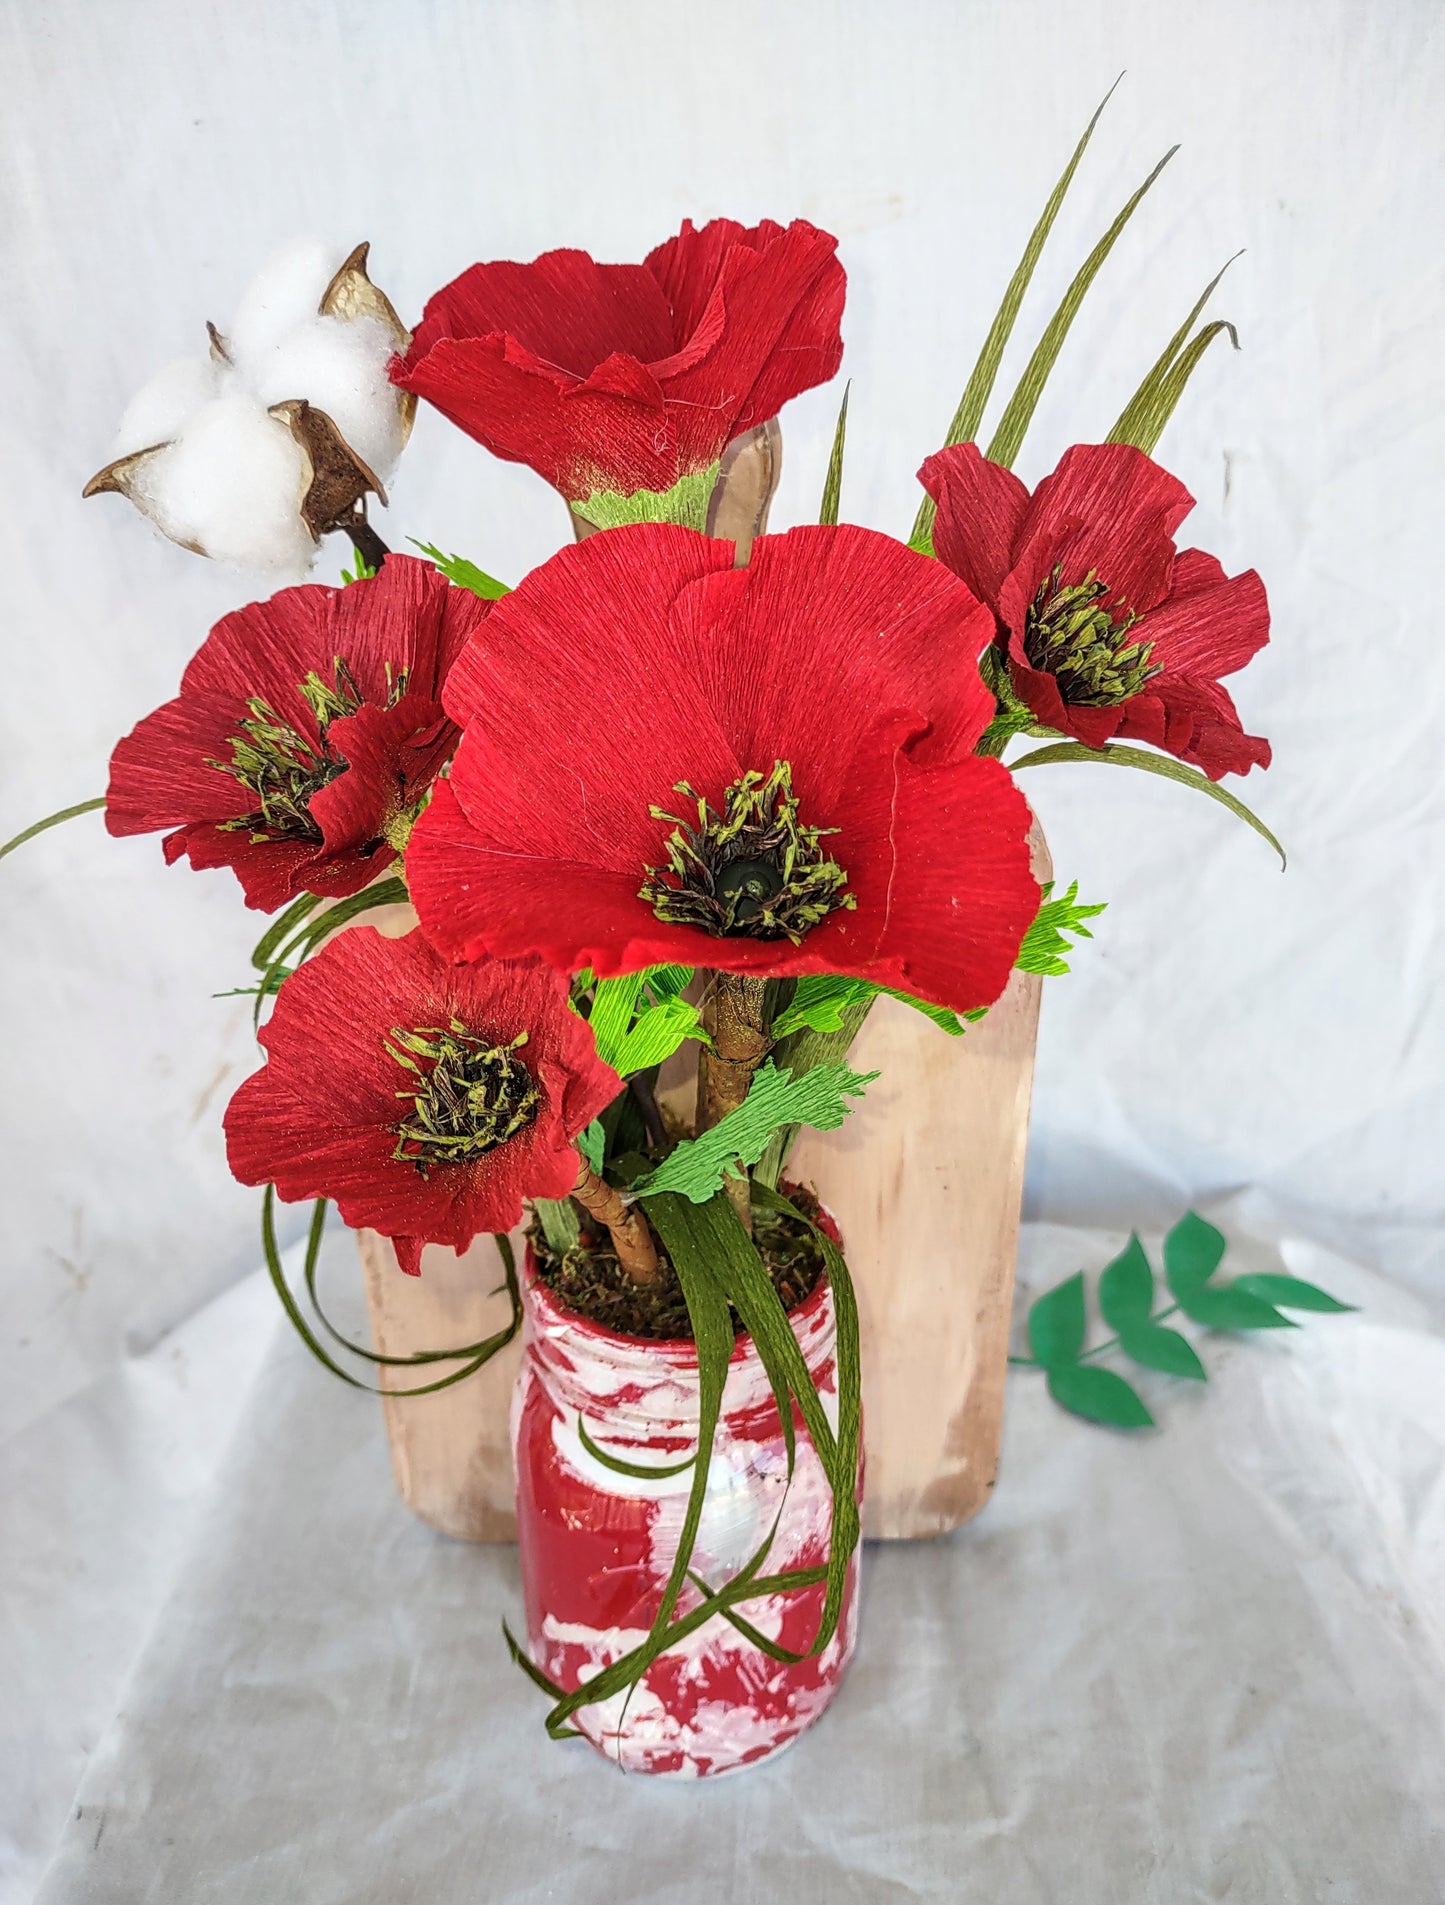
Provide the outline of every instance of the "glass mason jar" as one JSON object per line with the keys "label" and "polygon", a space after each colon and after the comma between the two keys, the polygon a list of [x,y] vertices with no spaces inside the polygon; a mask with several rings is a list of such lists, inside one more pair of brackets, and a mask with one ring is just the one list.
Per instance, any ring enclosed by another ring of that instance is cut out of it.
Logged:
{"label": "glass mason jar", "polygon": [[[524,1354],[512,1407],[520,1557],[531,1659],[554,1682],[570,1693],[645,1639],[674,1561],[693,1472],[643,1478],[619,1474],[587,1452],[578,1430],[613,1458],[653,1468],[676,1463],[696,1447],[699,1391],[696,1352],[691,1340],[655,1341],[618,1334],[565,1310],[539,1279],[529,1250],[525,1278]],[[837,1631],[818,1657],[792,1664],[775,1661],[718,1614],[654,1662],[636,1688],[580,1710],[571,1720],[597,1748],[627,1770],[691,1778],[734,1771],[774,1756],[817,1718],[834,1696],[855,1647],[859,1556],[854,1550]],[[827,1561],[832,1503],[826,1475],[799,1417],[791,1486],[779,1413],[755,1346],[742,1336],[731,1357],[692,1570],[715,1589],[745,1566],[778,1522],[764,1568],[770,1575]],[[825,1276],[789,1318],[829,1419],[836,1420],[837,1388],[833,1295]],[[810,1646],[824,1605],[820,1585],[747,1601],[737,1612],[766,1637],[795,1652]],[[688,1585],[676,1611],[685,1612],[701,1598]]]}

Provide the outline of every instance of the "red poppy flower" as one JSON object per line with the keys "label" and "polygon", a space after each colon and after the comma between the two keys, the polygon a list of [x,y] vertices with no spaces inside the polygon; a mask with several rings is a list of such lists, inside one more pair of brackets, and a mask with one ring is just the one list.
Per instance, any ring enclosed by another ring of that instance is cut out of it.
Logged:
{"label": "red poppy flower", "polygon": [[718,219],[697,230],[689,223],[639,265],[601,265],[578,249],[547,252],[531,263],[477,263],[430,299],[405,360],[393,366],[394,381],[425,398],[498,457],[528,464],[574,503],[596,492],[668,491],[685,475],[708,469],[736,435],[774,416],[786,400],[833,377],[841,360],[840,322],[846,284],[834,238],[803,221],[747,228]]}
{"label": "red poppy flower", "polygon": [[590,966],[604,977],[665,961],[770,975],[835,972],[862,977],[962,1010],[991,1003],[1001,992],[1040,895],[1029,869],[1027,805],[1000,764],[971,752],[994,708],[974,669],[942,665],[942,656],[978,653],[991,631],[988,615],[945,569],[887,537],[858,527],[806,528],[756,542],[748,568],[733,569],[733,545],[672,525],[636,525],[563,549],[502,600],[454,670],[445,698],[465,737],[408,849],[408,879],[425,931],[453,957],[537,952],[564,970]]}
{"label": "red poppy flower", "polygon": [[390,555],[376,576],[338,589],[313,584],[292,588],[222,618],[184,672],[180,695],[143,720],[113,751],[105,821],[112,835],[174,829],[163,842],[168,863],[185,853],[194,867],[232,866],[251,907],[271,911],[305,891],[337,897],[358,891],[396,856],[396,838],[454,747],[458,732],[440,704],[441,685],[468,636],[483,620],[491,604],[446,582],[429,563]]}
{"label": "red poppy flower", "polygon": [[523,1198],[564,1198],[578,1179],[575,1138],[621,1089],[621,1080],[597,1056],[590,1028],[567,1004],[567,982],[538,961],[449,964],[416,932],[395,940],[362,926],[344,931],[284,984],[260,1037],[269,1060],[233,1096],[225,1120],[230,1167],[243,1184],[274,1184],[283,1200],[332,1198],[350,1226],[373,1228],[393,1238],[402,1268],[416,1275],[424,1243],[441,1242],[460,1252],[478,1233],[510,1231],[521,1219]]}
{"label": "red poppy flower", "polygon": [[1097,749],[1113,738],[1142,740],[1202,769],[1213,779],[1271,761],[1269,742],[1244,733],[1234,704],[1218,679],[1241,668],[1268,640],[1268,609],[1263,583],[1253,570],[1229,579],[1216,559],[1197,549],[1176,553],[1173,534],[1194,503],[1184,486],[1140,451],[1126,445],[1074,445],[1031,496],[1024,484],[969,443],[943,450],[926,461],[919,477],[939,507],[933,538],[937,554],[992,610],[1014,693],[1042,724]]}

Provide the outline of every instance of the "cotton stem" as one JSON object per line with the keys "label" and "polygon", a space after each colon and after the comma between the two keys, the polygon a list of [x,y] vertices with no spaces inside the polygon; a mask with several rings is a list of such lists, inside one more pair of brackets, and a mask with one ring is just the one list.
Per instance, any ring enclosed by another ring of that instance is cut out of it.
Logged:
{"label": "cotton stem", "polygon": [[593,1218],[607,1228],[623,1271],[634,1284],[650,1286],[659,1282],[660,1270],[655,1243],[640,1207],[625,1204],[619,1192],[603,1180],[585,1160],[579,1158],[579,1174],[571,1194]]}

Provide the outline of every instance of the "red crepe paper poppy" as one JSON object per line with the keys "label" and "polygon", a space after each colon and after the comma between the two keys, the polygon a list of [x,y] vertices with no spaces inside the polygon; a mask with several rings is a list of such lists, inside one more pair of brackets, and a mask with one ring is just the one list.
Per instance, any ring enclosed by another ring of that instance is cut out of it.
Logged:
{"label": "red crepe paper poppy", "polygon": [[926,461],[919,477],[938,506],[933,542],[938,556],[993,610],[1013,692],[1041,723],[1096,749],[1113,739],[1146,741],[1217,778],[1270,763],[1269,742],[1247,734],[1220,677],[1239,670],[1268,640],[1269,620],[1265,588],[1255,571],[1228,578],[1215,558],[1195,548],[1176,553],[1173,534],[1194,504],[1186,488],[1143,453],[1127,445],[1075,445],[1034,492],[970,443],[943,450]]}
{"label": "red crepe paper poppy", "polygon": [[394,381],[425,398],[500,458],[526,463],[575,503],[596,492],[668,491],[685,475],[708,469],[733,437],[773,417],[788,399],[833,377],[841,360],[840,322],[846,286],[834,238],[803,221],[747,227],[717,219],[698,230],[689,223],[639,265],[603,265],[578,249],[547,252],[531,263],[477,263],[430,299],[404,362],[393,366]]}
{"label": "red crepe paper poppy", "polygon": [[598,1058],[590,1028],[568,1005],[567,982],[539,961],[449,964],[416,931],[396,940],[361,926],[346,930],[285,982],[260,1037],[269,1061],[234,1094],[225,1118],[230,1167],[243,1184],[273,1184],[284,1201],[332,1198],[351,1227],[371,1227],[392,1238],[403,1270],[416,1275],[426,1241],[462,1251],[479,1232],[508,1232],[521,1220],[523,1198],[562,1198],[572,1191],[580,1166],[573,1140],[622,1088],[618,1076]]}
{"label": "red crepe paper poppy", "polygon": [[451,956],[540,954],[564,971],[589,966],[605,977],[666,961],[768,975],[847,973],[961,1010],[989,1004],[1001,993],[1040,896],[1028,862],[1029,809],[1002,765],[972,752],[994,709],[972,663],[992,631],[989,616],[943,566],[861,527],[804,528],[756,542],[748,568],[734,569],[732,545],[673,525],[637,525],[564,549],[501,601],[453,671],[445,699],[465,738],[408,850],[408,881],[425,930]]}
{"label": "red crepe paper poppy", "polygon": [[170,829],[163,846],[169,863],[185,854],[194,867],[232,866],[252,907],[270,911],[306,891],[336,898],[357,892],[396,856],[395,842],[456,743],[457,731],[440,702],[442,682],[470,633],[482,622],[491,604],[446,582],[429,563],[390,555],[376,576],[338,589],[311,584],[286,590],[222,618],[184,672],[180,695],[143,720],[113,751],[105,824],[116,836]]}

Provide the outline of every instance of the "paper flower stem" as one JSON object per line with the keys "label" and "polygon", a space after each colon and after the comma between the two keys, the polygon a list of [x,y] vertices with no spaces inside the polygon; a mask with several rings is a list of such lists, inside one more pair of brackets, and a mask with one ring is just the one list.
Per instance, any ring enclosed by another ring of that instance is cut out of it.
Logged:
{"label": "paper flower stem", "polygon": [[608,1184],[579,1155],[579,1175],[571,1193],[589,1214],[607,1229],[624,1273],[637,1285],[650,1286],[659,1282],[660,1270],[655,1243],[645,1217],[638,1206],[628,1206],[614,1187]]}
{"label": "paper flower stem", "polygon": [[[711,973],[701,1013],[712,1044],[700,1052],[697,1101],[696,1132],[700,1136],[745,1102],[755,1073],[772,1046],[764,1025],[767,981],[756,976],[718,971]],[[726,1188],[745,1230],[751,1235],[751,1199],[747,1174],[728,1177]]]}

